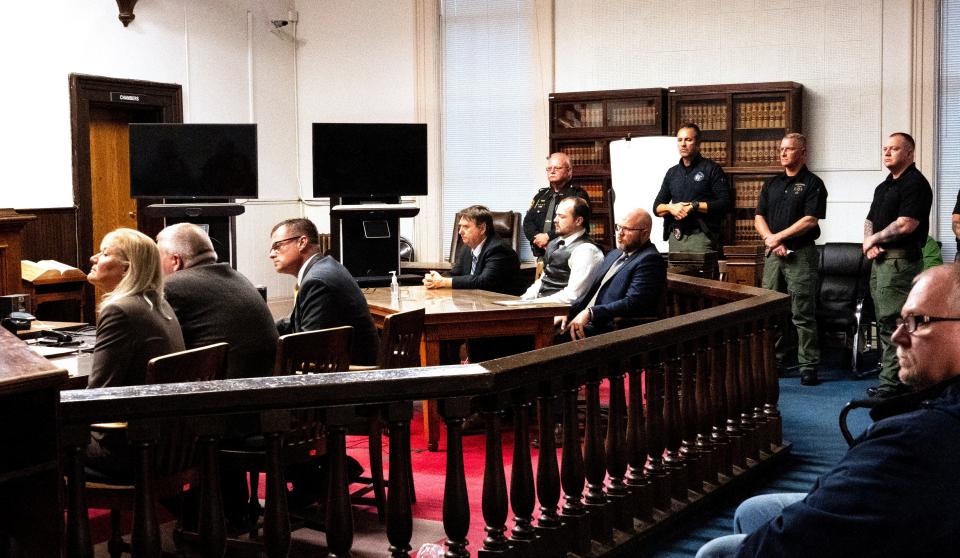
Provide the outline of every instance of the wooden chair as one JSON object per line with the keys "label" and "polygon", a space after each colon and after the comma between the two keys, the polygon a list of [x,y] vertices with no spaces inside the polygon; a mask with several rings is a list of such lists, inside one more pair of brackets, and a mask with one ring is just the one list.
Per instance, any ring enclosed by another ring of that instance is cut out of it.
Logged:
{"label": "wooden chair", "polygon": [[[264,431],[263,443],[244,444],[244,447],[221,449],[221,455],[226,466],[242,469],[249,472],[249,493],[248,510],[252,522],[250,532],[251,542],[260,537],[256,519],[261,511],[258,498],[259,476],[260,471],[267,471],[267,496],[265,504],[264,533],[265,538],[284,539],[289,546],[289,512],[286,505],[286,485],[280,469],[314,460],[325,453],[326,447],[322,423],[317,410],[308,409],[294,411],[288,414],[272,412],[263,413],[260,418]],[[285,335],[279,337],[273,376],[345,371],[349,368],[353,330],[351,326],[333,328]],[[270,455],[271,440],[279,441],[282,436],[281,459]],[[277,427],[278,422],[286,420],[289,428]]]}
{"label": "wooden chair", "polygon": [[[111,518],[111,536],[108,542],[108,552],[112,558],[120,557],[123,552],[140,551],[147,548],[159,549],[160,542],[156,514],[152,509],[156,500],[180,497],[184,486],[197,486],[199,478],[194,452],[197,433],[195,419],[160,421],[98,424],[91,427],[99,431],[124,431],[139,453],[134,459],[137,466],[134,483],[120,482],[105,478],[85,482],[84,494],[86,505],[72,513],[86,513],[87,508],[109,509]],[[146,380],[147,384],[158,384],[223,379],[226,373],[227,342],[156,357],[148,362]],[[132,542],[128,544],[122,538],[122,511],[131,511],[139,507],[141,513],[151,516],[154,525],[135,526]],[[144,504],[144,496],[150,504]]]}
{"label": "wooden chair", "polygon": [[[422,335],[425,310],[421,309],[385,316],[376,367],[351,366],[351,370],[356,371],[378,369],[412,368],[421,366],[420,346]],[[355,503],[374,504],[377,510],[378,518],[381,522],[385,519],[386,500],[385,487],[387,483],[384,479],[382,437],[384,425],[379,414],[373,413],[369,418],[365,432],[355,432],[368,435],[369,445],[370,475],[357,478],[364,486],[351,493],[351,501]],[[412,468],[408,454],[407,459],[407,474],[411,496],[411,502],[415,502]],[[373,497],[365,496],[372,491]]]}

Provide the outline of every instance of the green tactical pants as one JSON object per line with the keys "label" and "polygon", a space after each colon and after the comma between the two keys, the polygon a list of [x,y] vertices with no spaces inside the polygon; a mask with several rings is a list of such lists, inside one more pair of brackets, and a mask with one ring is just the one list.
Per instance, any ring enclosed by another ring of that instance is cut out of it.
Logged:
{"label": "green tactical pants", "polygon": [[[820,362],[820,354],[816,316],[816,294],[818,275],[818,255],[815,245],[810,245],[796,250],[784,258],[770,253],[765,260],[762,283],[763,288],[788,293],[791,299],[791,319],[796,333],[797,349],[797,359],[801,372],[816,372]],[[791,341],[792,335],[786,335],[782,331],[777,340],[775,346],[777,361],[783,363],[786,352],[793,349]]]}
{"label": "green tactical pants", "polygon": [[673,236],[672,231],[668,238],[670,253],[701,253],[709,251],[719,251],[719,240],[716,234],[699,231],[684,235],[681,239],[677,239]]}
{"label": "green tactical pants", "polygon": [[879,377],[880,389],[896,389],[901,383],[898,378],[899,364],[896,354],[896,347],[891,341],[891,336],[896,328],[896,321],[911,289],[913,278],[921,272],[923,263],[921,259],[911,261],[905,258],[880,255],[873,263],[870,278],[870,291],[874,303],[878,332],[881,348],[881,369]]}

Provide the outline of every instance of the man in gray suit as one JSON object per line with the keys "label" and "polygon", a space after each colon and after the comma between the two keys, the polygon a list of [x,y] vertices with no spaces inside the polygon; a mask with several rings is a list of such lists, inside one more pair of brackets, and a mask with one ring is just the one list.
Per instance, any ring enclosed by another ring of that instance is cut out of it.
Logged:
{"label": "man in gray suit", "polygon": [[187,348],[194,348],[220,342],[230,343],[227,376],[232,378],[271,376],[278,335],[272,316],[264,300],[249,280],[226,263],[217,263],[214,248],[207,233],[196,224],[180,223],[166,227],[156,236],[164,277],[164,292],[180,322]]}

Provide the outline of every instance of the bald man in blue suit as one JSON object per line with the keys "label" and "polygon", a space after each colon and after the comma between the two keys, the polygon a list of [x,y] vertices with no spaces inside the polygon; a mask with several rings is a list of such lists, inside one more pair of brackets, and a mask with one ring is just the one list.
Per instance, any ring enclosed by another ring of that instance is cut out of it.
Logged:
{"label": "bald man in blue suit", "polygon": [[571,305],[567,318],[561,324],[561,335],[568,332],[571,339],[576,340],[613,330],[615,318],[631,319],[656,315],[666,286],[666,264],[656,247],[649,241],[652,222],[650,213],[638,207],[628,213],[615,224],[617,248],[609,253],[591,278],[591,287]]}

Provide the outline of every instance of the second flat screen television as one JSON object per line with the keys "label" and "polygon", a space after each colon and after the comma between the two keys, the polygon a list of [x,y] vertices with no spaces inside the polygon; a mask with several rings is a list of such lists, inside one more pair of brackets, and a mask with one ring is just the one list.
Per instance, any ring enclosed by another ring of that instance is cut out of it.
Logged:
{"label": "second flat screen television", "polygon": [[312,127],[313,139],[313,197],[338,197],[359,201],[367,200],[376,201],[392,200],[401,196],[427,195],[427,135],[426,124],[314,123]]}

